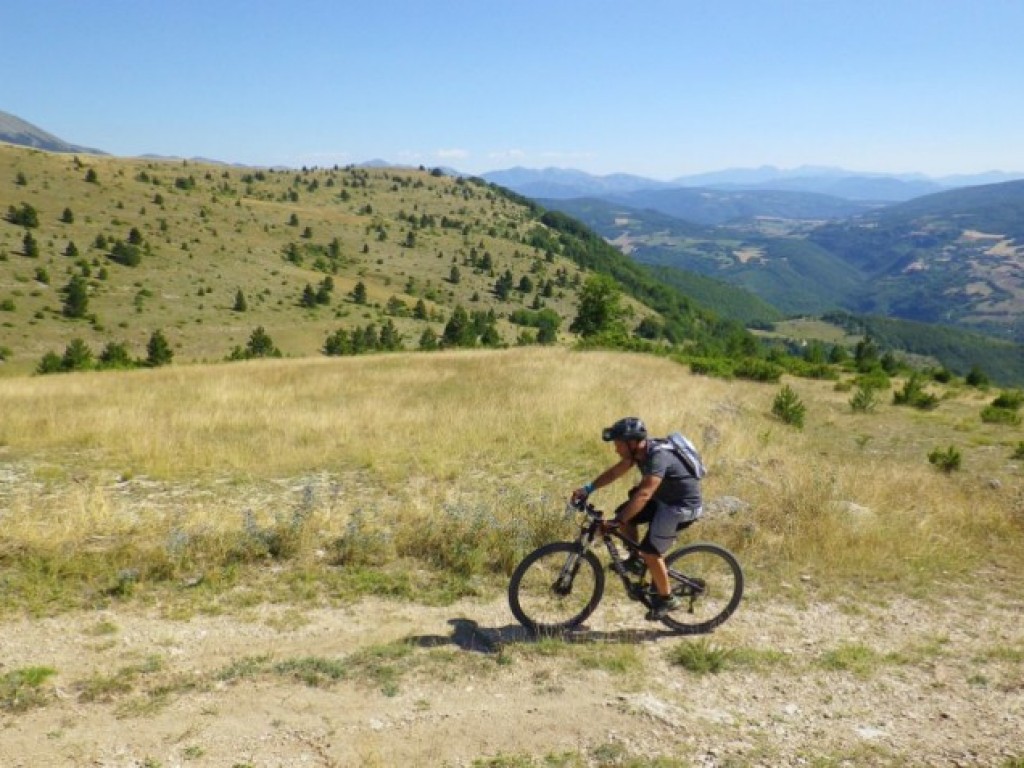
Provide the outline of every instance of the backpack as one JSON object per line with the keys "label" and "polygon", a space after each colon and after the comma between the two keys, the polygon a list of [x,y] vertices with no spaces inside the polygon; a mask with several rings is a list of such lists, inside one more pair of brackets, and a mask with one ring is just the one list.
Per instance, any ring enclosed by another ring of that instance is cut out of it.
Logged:
{"label": "backpack", "polygon": [[661,443],[663,447],[672,450],[694,477],[700,479],[706,476],[707,469],[695,445],[686,437],[678,432],[672,432]]}

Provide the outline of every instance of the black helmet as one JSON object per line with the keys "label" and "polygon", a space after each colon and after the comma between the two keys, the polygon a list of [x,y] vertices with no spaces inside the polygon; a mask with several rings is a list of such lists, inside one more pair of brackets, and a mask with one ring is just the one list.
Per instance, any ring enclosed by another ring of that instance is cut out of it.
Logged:
{"label": "black helmet", "polygon": [[625,417],[616,422],[611,426],[603,430],[602,435],[602,439],[606,442],[617,440],[627,441],[634,440],[643,440],[647,438],[647,430],[645,424],[641,419],[634,417]]}

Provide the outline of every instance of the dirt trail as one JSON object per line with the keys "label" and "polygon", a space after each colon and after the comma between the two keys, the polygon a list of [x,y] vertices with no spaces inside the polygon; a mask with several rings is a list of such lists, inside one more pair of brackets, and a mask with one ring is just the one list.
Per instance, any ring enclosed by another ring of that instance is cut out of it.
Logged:
{"label": "dirt trail", "polygon": [[[992,607],[964,597],[941,603],[896,602],[865,607],[812,602],[796,607],[761,598],[754,592],[728,624],[705,640],[674,637],[643,621],[635,606],[610,601],[601,607],[586,631],[572,645],[537,645],[515,626],[502,599],[432,608],[370,599],[346,608],[299,613],[289,608],[254,608],[244,616],[201,616],[178,622],[126,609],[4,623],[0,676],[36,665],[58,670],[42,687],[48,696],[42,707],[0,713],[0,763],[4,768],[160,766],[467,766],[486,757],[579,754],[579,765],[614,765],[628,757],[673,756],[684,766],[804,765],[817,759],[839,765],[1021,765],[1024,747],[1024,600],[1010,595]],[[734,654],[723,672],[699,676],[671,663],[668,657],[681,643],[709,642]],[[320,674],[319,685],[309,685],[276,665],[292,662],[297,673]],[[331,661],[352,662],[337,679],[330,679]]]}

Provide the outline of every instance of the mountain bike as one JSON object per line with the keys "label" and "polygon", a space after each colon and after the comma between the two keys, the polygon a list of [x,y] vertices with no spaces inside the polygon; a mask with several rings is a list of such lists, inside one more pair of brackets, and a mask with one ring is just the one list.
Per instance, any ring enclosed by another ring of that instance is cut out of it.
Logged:
{"label": "mountain bike", "polygon": [[[646,568],[636,577],[625,567],[617,544],[622,544],[629,553],[639,556],[639,543],[617,529],[602,530],[603,512],[586,502],[570,503],[565,507],[568,517],[583,512],[580,532],[575,541],[562,541],[545,544],[526,556],[514,570],[508,589],[509,605],[516,619],[529,630],[542,634],[561,633],[578,627],[596,610],[605,592],[605,570],[594,550],[599,541],[603,542],[610,558],[610,570],[619,576],[628,597],[653,611],[655,594]],[[672,592],[683,601],[683,606],[656,619],[679,633],[696,634],[709,632],[723,623],[733,614],[742,599],[744,578],[740,564],[732,553],[717,544],[702,542],[682,546],[665,556]]]}

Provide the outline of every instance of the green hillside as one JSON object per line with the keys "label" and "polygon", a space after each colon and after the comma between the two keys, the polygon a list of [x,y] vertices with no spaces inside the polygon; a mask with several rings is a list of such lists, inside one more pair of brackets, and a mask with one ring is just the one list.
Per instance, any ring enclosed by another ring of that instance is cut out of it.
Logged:
{"label": "green hillside", "polygon": [[[219,360],[244,347],[261,327],[283,355],[316,355],[335,334],[379,336],[387,326],[391,348],[419,349],[425,333],[439,339],[461,306],[484,344],[512,344],[537,338],[537,312],[557,320],[557,336],[565,341],[578,308],[580,288],[593,270],[613,274],[623,284],[628,328],[653,315],[679,338],[713,331],[713,325],[680,294],[660,283],[584,228],[481,180],[457,178],[426,169],[358,168],[267,170],[180,161],[60,155],[0,144],[0,294],[0,349],[8,371],[30,372],[48,351],[60,352],[72,339],[81,339],[95,354],[112,342],[123,346],[133,358],[143,357],[154,332],[165,335],[177,360]],[[84,295],[85,308],[68,310],[72,292]]]}

